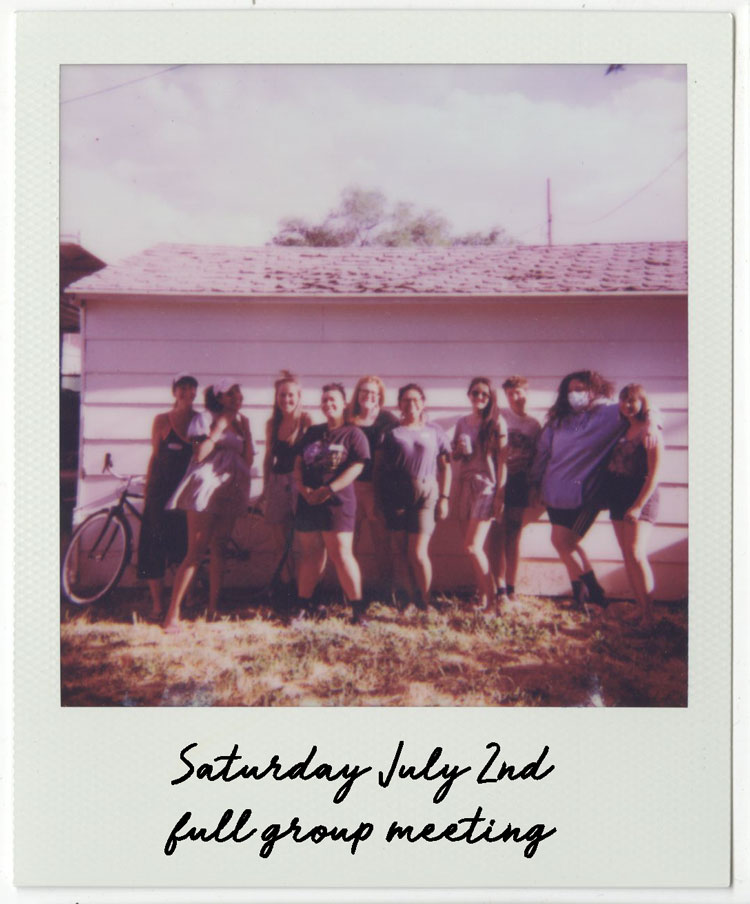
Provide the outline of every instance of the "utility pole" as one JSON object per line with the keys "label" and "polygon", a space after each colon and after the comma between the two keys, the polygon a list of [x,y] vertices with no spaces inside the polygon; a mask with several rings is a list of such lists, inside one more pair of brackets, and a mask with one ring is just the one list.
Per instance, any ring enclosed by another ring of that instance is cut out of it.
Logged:
{"label": "utility pole", "polygon": [[547,214],[547,245],[552,246],[552,221],[550,195],[550,178],[548,177],[546,181]]}

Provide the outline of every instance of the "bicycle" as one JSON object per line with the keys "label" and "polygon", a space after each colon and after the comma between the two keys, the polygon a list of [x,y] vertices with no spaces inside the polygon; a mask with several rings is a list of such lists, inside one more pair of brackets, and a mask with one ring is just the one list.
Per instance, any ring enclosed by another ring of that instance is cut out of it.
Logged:
{"label": "bicycle", "polygon": [[[144,498],[144,494],[130,489],[135,482],[144,480],[142,476],[121,474],[114,470],[111,453],[105,453],[102,473],[110,474],[123,482],[116,502],[89,515],[74,531],[62,563],[62,588],[64,597],[71,603],[78,606],[89,605],[102,599],[117,586],[132,558],[133,546],[133,532],[127,517],[129,511],[142,524],[142,513],[130,500]],[[224,559],[245,562],[249,560],[252,549],[245,549],[230,537],[224,544]],[[290,532],[281,557],[265,589],[270,599],[292,546],[293,538]],[[196,581],[197,586],[208,585],[205,574],[206,556]],[[263,517],[257,505],[250,505],[247,512],[258,521]],[[249,536],[252,542],[252,528]]]}
{"label": "bicycle", "polygon": [[106,452],[102,473],[109,474],[123,481],[116,503],[91,514],[75,529],[63,559],[61,580],[63,593],[66,599],[74,605],[87,605],[101,599],[117,585],[132,557],[133,541],[132,531],[127,516],[128,511],[141,523],[143,515],[130,499],[144,499],[144,493],[131,490],[132,483],[141,478],[134,475],[121,475],[114,470],[111,454]]}

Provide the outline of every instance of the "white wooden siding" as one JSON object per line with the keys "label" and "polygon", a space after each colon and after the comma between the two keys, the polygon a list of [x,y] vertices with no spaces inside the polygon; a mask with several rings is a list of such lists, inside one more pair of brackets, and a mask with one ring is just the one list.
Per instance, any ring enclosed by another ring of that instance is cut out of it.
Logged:
{"label": "white wooden siding", "polygon": [[[450,432],[459,416],[467,411],[466,386],[473,375],[484,374],[500,382],[512,372],[530,378],[529,411],[542,420],[563,374],[586,367],[598,369],[619,387],[640,380],[663,413],[666,446],[660,518],[650,542],[659,598],[680,598],[687,594],[687,307],[685,297],[624,297],[616,299],[457,299],[451,304],[409,300],[371,304],[362,300],[308,301],[277,303],[253,300],[190,302],[135,302],[123,297],[87,302],[84,323],[84,368],[79,508],[87,509],[109,498],[117,483],[100,475],[104,452],[112,452],[118,470],[143,474],[148,463],[150,426],[154,415],[170,406],[170,380],[177,371],[192,371],[204,387],[220,376],[232,375],[240,382],[258,453],[254,473],[259,476],[262,460],[264,427],[272,402],[272,383],[282,368],[292,369],[302,377],[304,403],[318,421],[319,386],[332,379],[343,381],[350,392],[361,373],[379,373],[388,387],[387,405],[395,407],[398,386],[412,379],[424,384],[430,415]],[[519,585],[536,592],[565,592],[567,581],[550,543],[547,516],[524,531]],[[602,514],[584,543],[610,593],[626,594],[627,582],[611,526]],[[433,542],[437,586],[471,583],[468,563],[461,553],[455,521],[439,527]],[[256,475],[251,493],[261,493],[261,479]],[[237,581],[261,579],[256,575],[237,575]]]}

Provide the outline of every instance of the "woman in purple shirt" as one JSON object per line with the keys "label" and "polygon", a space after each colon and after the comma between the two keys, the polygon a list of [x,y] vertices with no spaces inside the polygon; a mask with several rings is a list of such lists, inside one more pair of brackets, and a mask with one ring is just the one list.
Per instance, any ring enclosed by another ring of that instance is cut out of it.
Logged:
{"label": "woman in purple shirt", "polygon": [[[595,371],[585,370],[568,374],[560,383],[556,400],[549,412],[538,442],[530,479],[545,504],[552,527],[551,541],[570,577],[575,608],[583,606],[585,588],[589,601],[598,605],[606,605],[604,592],[580,543],[602,507],[599,492],[603,474],[602,467],[610,451],[627,427],[618,405],[609,401],[613,393],[613,385]],[[648,428],[643,441],[653,443],[654,439]]]}
{"label": "woman in purple shirt", "polygon": [[391,548],[395,566],[405,560],[417,590],[416,605],[422,609],[427,609],[432,579],[432,567],[428,552],[429,543],[436,521],[447,517],[451,477],[449,440],[441,426],[426,421],[424,416],[425,394],[419,385],[411,382],[399,390],[398,401],[402,423],[384,436],[382,459],[375,475],[375,481],[383,506],[387,528],[391,533]]}

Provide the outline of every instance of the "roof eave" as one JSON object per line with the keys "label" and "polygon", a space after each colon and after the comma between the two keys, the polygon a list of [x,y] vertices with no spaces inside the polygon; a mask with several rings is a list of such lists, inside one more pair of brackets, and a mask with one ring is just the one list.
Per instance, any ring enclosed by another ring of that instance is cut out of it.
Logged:
{"label": "roof eave", "polygon": [[104,301],[118,299],[137,302],[144,301],[186,302],[227,301],[257,303],[279,302],[290,303],[311,302],[333,302],[350,303],[354,301],[381,302],[425,301],[436,302],[454,302],[458,300],[488,301],[507,300],[547,300],[555,298],[606,300],[645,297],[687,297],[687,289],[681,290],[623,290],[612,292],[585,290],[521,293],[517,292],[479,293],[403,293],[399,294],[383,293],[328,293],[311,295],[299,293],[277,294],[185,293],[141,293],[118,290],[98,291],[79,290],[68,295],[77,303],[84,301]]}

